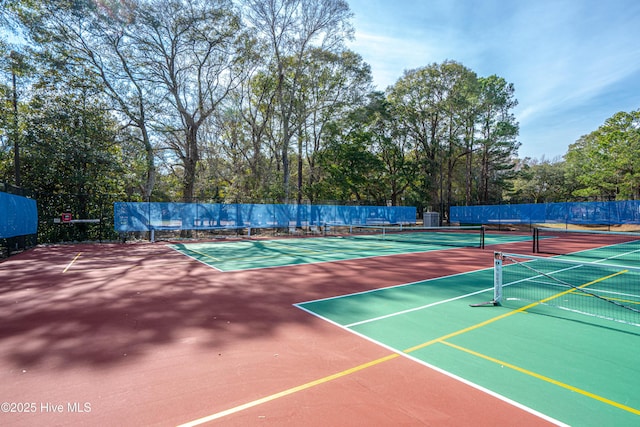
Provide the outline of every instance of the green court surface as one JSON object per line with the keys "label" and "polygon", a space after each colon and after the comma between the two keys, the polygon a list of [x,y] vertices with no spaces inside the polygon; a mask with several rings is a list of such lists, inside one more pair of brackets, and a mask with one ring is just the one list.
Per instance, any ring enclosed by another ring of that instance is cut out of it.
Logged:
{"label": "green court surface", "polygon": [[[512,303],[495,306],[473,307],[469,305],[493,299],[493,268],[431,280],[297,304],[299,308],[421,363],[434,368],[556,423],[577,426],[640,426],[640,366],[636,361],[640,346],[640,326],[575,313],[539,304]],[[599,282],[617,279],[602,277]]]}
{"label": "green court surface", "polygon": [[[432,241],[409,240],[395,241],[388,237],[383,239],[378,236],[287,238],[277,239],[252,239],[239,241],[174,244],[170,246],[182,253],[221,271],[233,271],[345,260],[439,250],[455,247],[455,241],[461,238],[461,233],[438,233],[438,237],[430,237]],[[485,234],[485,245],[489,245],[522,241],[531,239],[530,235],[517,235]],[[480,242],[480,234],[469,233],[469,237],[464,237],[470,242]]]}

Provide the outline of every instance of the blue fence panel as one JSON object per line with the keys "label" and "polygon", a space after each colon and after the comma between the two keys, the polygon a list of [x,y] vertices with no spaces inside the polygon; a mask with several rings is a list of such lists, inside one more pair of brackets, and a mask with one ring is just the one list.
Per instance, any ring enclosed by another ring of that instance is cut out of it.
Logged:
{"label": "blue fence panel", "polygon": [[545,204],[529,204],[530,210],[530,223],[541,223],[546,222],[546,208]]}
{"label": "blue fence panel", "polygon": [[114,229],[119,232],[138,231],[143,231],[148,230],[148,215],[144,212],[134,203],[115,202],[114,205]]}
{"label": "blue fence panel", "polygon": [[227,204],[173,203],[118,202],[114,204],[114,227],[117,232],[146,231],[168,229],[256,228],[286,228],[290,227],[334,225],[407,223],[411,224],[416,222],[416,207],[345,206],[333,205],[262,204]]}
{"label": "blue fence panel", "polygon": [[238,208],[236,204],[219,204],[219,217],[216,222],[216,225],[223,227],[231,228],[235,228],[239,227],[238,222]]}
{"label": "blue fence panel", "polygon": [[199,204],[195,204],[195,216],[193,219],[194,229],[205,229],[218,228],[222,227],[220,223],[221,219],[221,207],[217,204]]}
{"label": "blue fence panel", "polygon": [[400,224],[400,223],[405,224],[416,224],[416,209],[413,207],[396,207],[394,210],[393,222]]}
{"label": "blue fence panel", "polygon": [[451,207],[451,220],[463,224],[517,224],[521,223],[530,224],[553,223],[591,225],[607,225],[640,224],[640,201],[612,201],[610,202],[578,202],[535,204],[496,205],[476,206],[461,206]]}
{"label": "blue fence panel", "polygon": [[6,193],[0,192],[0,238],[7,238],[26,235],[36,234],[37,230],[38,220],[37,205],[35,200]]}
{"label": "blue fence panel", "polygon": [[315,226],[322,226],[326,224],[333,225],[336,214],[336,205],[311,205],[310,225]]}
{"label": "blue fence panel", "polygon": [[619,201],[614,203],[614,208],[616,217],[620,223],[640,224],[640,201]]}
{"label": "blue fence panel", "polygon": [[326,222],[335,225],[349,225],[355,216],[356,217],[358,214],[358,210],[362,207],[358,206],[349,206],[335,205],[332,210],[332,215],[328,217]]}
{"label": "blue fence panel", "polygon": [[183,228],[182,211],[184,204],[180,203],[160,203],[156,205],[152,203],[150,222],[151,227],[155,229],[179,229]]}
{"label": "blue fence panel", "polygon": [[452,206],[450,210],[451,221],[467,224],[483,224],[484,215],[483,206]]}
{"label": "blue fence panel", "polygon": [[270,206],[272,206],[275,213],[276,222],[278,227],[305,227],[310,225],[311,221],[311,213],[309,205],[283,204],[275,204]]}
{"label": "blue fence panel", "polygon": [[273,222],[273,218],[266,209],[259,209],[259,212],[254,212],[255,204],[237,204],[237,227],[269,227]]}

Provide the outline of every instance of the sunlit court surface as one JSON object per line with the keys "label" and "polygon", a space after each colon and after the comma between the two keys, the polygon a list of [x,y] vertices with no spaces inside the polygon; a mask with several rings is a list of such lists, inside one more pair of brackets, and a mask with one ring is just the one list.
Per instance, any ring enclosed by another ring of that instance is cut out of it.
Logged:
{"label": "sunlit court surface", "polygon": [[[640,373],[635,350],[640,346],[638,273],[640,245],[630,237],[536,234],[521,232],[486,231],[482,237],[476,230],[451,231],[431,237],[421,233],[419,239],[374,234],[226,239],[220,241],[66,245],[37,247],[0,262],[0,338],[2,425],[305,425],[309,426],[414,425],[518,425],[633,426],[640,421]],[[474,236],[462,245],[446,244],[461,235]],[[496,251],[499,255],[499,291],[496,284]]]}

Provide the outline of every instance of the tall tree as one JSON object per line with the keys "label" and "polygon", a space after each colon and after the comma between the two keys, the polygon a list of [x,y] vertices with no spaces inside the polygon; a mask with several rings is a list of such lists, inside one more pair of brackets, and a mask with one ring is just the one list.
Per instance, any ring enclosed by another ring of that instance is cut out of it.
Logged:
{"label": "tall tree", "polygon": [[228,155],[227,159],[230,168],[235,170],[235,179],[229,181],[227,186],[233,194],[233,198],[237,200],[241,195],[249,200],[275,199],[278,195],[272,193],[271,189],[277,185],[274,181],[276,164],[275,147],[269,143],[275,103],[275,92],[276,82],[273,74],[263,68],[257,63],[250,77],[244,80],[235,92],[231,96],[229,109],[217,117],[224,136],[221,147]]}
{"label": "tall tree", "polygon": [[284,200],[290,200],[290,151],[293,140],[300,134],[303,123],[296,121],[295,115],[301,101],[301,88],[304,75],[306,71],[304,59],[312,49],[319,48],[328,52],[341,52],[344,40],[351,37],[353,32],[350,21],[352,14],[345,0],[247,0],[245,4],[247,9],[246,17],[250,25],[255,28],[259,37],[268,48],[266,58],[268,62],[265,68],[276,75],[274,91],[276,102],[274,112],[277,117],[277,128],[272,128],[272,138],[276,139],[282,170]]}
{"label": "tall tree", "polygon": [[100,88],[90,81],[71,79],[65,82],[55,78],[42,80],[33,85],[30,102],[24,106],[24,114],[30,125],[24,126],[24,178],[39,204],[39,215],[46,220],[41,222],[39,233],[41,241],[96,238],[100,236],[85,234],[89,230],[83,225],[71,228],[51,225],[50,219],[67,210],[82,219],[108,217],[106,210],[114,201],[122,200],[127,183],[127,169],[133,162],[123,152],[121,142],[128,137],[121,129],[98,95]]}
{"label": "tall tree", "polygon": [[365,127],[361,127],[359,122],[356,118],[358,113],[356,112],[341,120],[328,124],[325,147],[317,153],[317,160],[324,172],[324,177],[311,187],[321,198],[333,200],[354,200],[360,202],[370,200],[375,197],[378,189],[379,178],[383,172],[383,165],[379,157],[374,154],[371,149],[371,135]]}
{"label": "tall tree", "polygon": [[640,110],[629,112],[620,112],[607,119],[603,125],[591,133],[581,138],[575,143],[571,145],[565,157],[569,178],[579,183],[581,187],[574,192],[574,196],[585,197],[599,197],[607,199],[621,198],[626,199],[640,197],[640,134]]}
{"label": "tall tree", "polygon": [[404,76],[388,91],[388,97],[395,109],[400,131],[412,140],[415,151],[415,157],[420,166],[422,177],[420,186],[421,206],[434,209],[437,205],[442,215],[446,215],[451,198],[455,169],[459,161],[470,149],[465,144],[468,128],[468,121],[475,119],[475,111],[472,107],[476,99],[477,81],[476,74],[456,61],[446,61],[440,64],[434,64],[418,69],[405,72]]}
{"label": "tall tree", "polygon": [[160,130],[165,135],[168,145],[178,157],[184,169],[183,182],[183,199],[187,202],[192,202],[198,162],[200,158],[199,133],[201,128],[243,77],[244,54],[247,39],[241,30],[239,17],[231,0],[156,0],[140,6],[136,14],[135,33],[131,35],[138,49],[145,76],[150,84],[164,91],[163,104],[165,112]]}
{"label": "tall tree", "polygon": [[410,139],[415,151],[415,157],[420,167],[421,180],[417,185],[420,207],[431,208],[438,203],[438,157],[441,141],[444,118],[441,106],[441,102],[444,96],[440,82],[440,64],[433,64],[429,66],[414,70],[405,71],[403,77],[397,81],[395,85],[388,89],[388,97],[395,111],[398,122],[399,131]]}
{"label": "tall tree", "polygon": [[517,101],[514,96],[515,92],[513,84],[508,84],[504,78],[493,75],[488,77],[479,79],[480,86],[479,107],[479,138],[478,142],[481,146],[480,159],[480,180],[479,203],[487,203],[493,200],[500,200],[503,191],[507,184],[507,179],[512,178],[518,149],[520,144],[516,139],[520,129],[511,110],[517,106]]}
{"label": "tall tree", "polygon": [[466,67],[459,63],[446,61],[442,66],[442,82],[446,95],[443,100],[442,108],[446,125],[441,146],[440,177],[440,184],[441,218],[449,219],[449,211],[452,203],[454,183],[456,179],[456,170],[459,165],[459,161],[468,157],[473,148],[469,141],[468,124],[476,119],[478,83],[477,75]]}
{"label": "tall tree", "polygon": [[[29,79],[33,71],[30,55],[23,46],[10,43],[0,38],[0,100],[0,107],[0,143],[11,150],[13,163],[12,168],[13,181],[16,187],[22,187],[21,170],[21,146],[23,135],[20,131],[20,124],[21,120],[19,108],[20,103],[26,101],[25,97],[29,95]],[[6,11],[0,14],[0,29],[5,28],[9,25],[9,17]]]}
{"label": "tall tree", "polygon": [[[347,50],[337,54],[314,48],[306,59],[308,72],[301,78],[300,101],[294,115],[295,121],[301,123],[300,129],[297,137],[297,202],[301,203],[304,196],[312,201],[313,193],[305,190],[311,188],[318,177],[318,172],[316,162],[316,154],[321,150],[327,125],[363,104],[366,95],[371,89],[371,76],[369,66],[363,62],[361,56]],[[308,169],[306,183],[303,174],[305,165]]]}
{"label": "tall tree", "polygon": [[240,22],[231,0],[202,1],[198,0],[127,0],[120,2],[97,2],[89,0],[46,0],[40,3],[19,3],[18,13],[34,40],[42,46],[60,55],[64,62],[85,65],[84,71],[89,71],[100,77],[115,106],[131,124],[139,129],[139,136],[147,153],[148,171],[144,194],[149,197],[153,187],[155,169],[153,135],[166,141],[182,164],[183,170],[183,199],[192,200],[197,163],[199,159],[198,131],[223,99],[236,85],[241,73],[238,69],[243,60],[244,34],[240,29]]}
{"label": "tall tree", "polygon": [[136,129],[137,137],[146,158],[146,166],[141,186],[141,191],[145,199],[149,199],[153,191],[156,171],[155,158],[155,145],[152,138],[150,116],[157,98],[154,94],[156,89],[148,85],[138,61],[138,54],[131,37],[131,25],[134,20],[136,2],[131,0],[120,2],[99,3],[89,0],[44,0],[40,2],[17,2],[16,13],[30,38],[33,46],[47,56],[50,64],[65,68],[63,72],[69,75],[77,73],[80,79],[85,73],[89,73],[101,79],[104,86],[103,92],[111,99],[113,108],[121,114],[128,125]]}

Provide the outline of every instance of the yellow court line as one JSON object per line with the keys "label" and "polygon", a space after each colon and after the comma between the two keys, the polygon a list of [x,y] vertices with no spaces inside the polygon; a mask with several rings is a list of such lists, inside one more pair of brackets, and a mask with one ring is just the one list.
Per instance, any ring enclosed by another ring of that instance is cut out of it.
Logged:
{"label": "yellow court line", "polygon": [[[333,380],[367,368],[396,358],[400,356],[397,352],[389,355],[361,365],[319,379],[254,401],[183,424],[177,427],[191,427],[200,425],[259,405]],[[572,292],[575,289],[568,290],[512,311],[503,314],[474,325],[407,349],[402,352],[407,354],[439,342],[444,343],[445,340],[479,328],[512,315],[523,312],[530,308]],[[582,285],[578,288],[583,288],[610,278],[627,272],[629,270],[623,270]]]}
{"label": "yellow court line", "polygon": [[[494,322],[513,315],[519,313],[523,312],[538,305],[543,304],[554,299],[558,298],[575,291],[574,287],[570,289],[533,303],[495,317],[482,322],[435,339],[404,350],[405,353],[409,353],[426,347],[431,345],[482,327]],[[576,287],[578,288],[584,288],[611,278],[628,272],[628,270],[623,270],[603,277],[592,281]]]}
{"label": "yellow court line", "polygon": [[[636,305],[640,305],[640,301],[638,300],[627,299],[607,296],[606,299],[610,301],[618,302],[624,304]],[[592,298],[597,298],[597,296],[595,296],[589,293],[581,293],[574,290],[573,293],[574,294],[581,297]],[[623,294],[619,294],[623,296],[625,295]]]}
{"label": "yellow court line", "polygon": [[63,273],[66,273],[78,258],[81,256],[82,252],[79,252],[68,265],[64,268]]}
{"label": "yellow court line", "polygon": [[587,391],[570,385],[553,379],[517,366],[463,347],[448,342],[442,341],[440,343],[456,349],[511,369],[555,385],[594,399],[632,413],[640,416],[640,410],[625,405]]}
{"label": "yellow court line", "polygon": [[200,425],[204,423],[218,419],[259,405],[315,386],[339,378],[346,376],[359,371],[395,358],[399,357],[399,354],[394,353],[389,355],[366,363],[337,373],[296,387],[291,388],[281,392],[273,394],[257,400],[223,411],[180,425],[179,427],[191,427]]}

